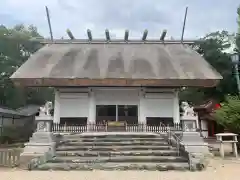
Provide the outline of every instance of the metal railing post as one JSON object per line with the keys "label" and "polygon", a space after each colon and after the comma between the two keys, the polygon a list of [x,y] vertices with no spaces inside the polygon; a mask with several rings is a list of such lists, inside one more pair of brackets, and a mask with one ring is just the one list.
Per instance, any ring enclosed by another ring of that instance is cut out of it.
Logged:
{"label": "metal railing post", "polygon": [[172,132],[170,128],[168,128],[169,126],[170,125],[166,126],[166,125],[161,123],[161,125],[162,125],[166,128],[167,128],[168,137],[168,141],[170,142],[169,144],[171,144],[171,139],[173,137],[174,138],[176,142],[177,152],[178,156],[180,156],[180,149],[181,141],[177,135],[173,132]]}

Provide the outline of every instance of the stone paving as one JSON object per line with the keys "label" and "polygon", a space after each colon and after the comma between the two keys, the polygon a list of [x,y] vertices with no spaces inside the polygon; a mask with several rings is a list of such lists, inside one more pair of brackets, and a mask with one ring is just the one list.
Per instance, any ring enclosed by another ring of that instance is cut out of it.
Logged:
{"label": "stone paving", "polygon": [[77,171],[79,172],[73,171],[25,171],[16,169],[14,170],[4,169],[0,169],[1,180],[69,180],[67,179],[76,180],[136,180],[195,180],[239,180],[240,160],[232,159],[228,158],[227,160],[222,160],[219,158],[214,158],[209,165],[207,170],[200,172],[185,172],[169,171],[165,172],[149,171]]}

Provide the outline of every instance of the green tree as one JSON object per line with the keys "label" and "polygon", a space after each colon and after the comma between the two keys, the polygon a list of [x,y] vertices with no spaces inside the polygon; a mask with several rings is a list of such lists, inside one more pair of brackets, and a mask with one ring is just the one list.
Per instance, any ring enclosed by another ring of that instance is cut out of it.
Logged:
{"label": "green tree", "polygon": [[234,34],[230,34],[226,31],[221,32],[216,32],[208,34],[207,36],[203,38],[204,42],[199,44],[196,44],[193,48],[205,58],[223,77],[223,78],[217,86],[213,88],[187,88],[181,91],[180,95],[180,99],[187,100],[194,104],[198,104],[209,98],[218,100],[223,102],[225,95],[229,94],[233,95],[237,94],[237,90],[236,81],[232,73],[233,73],[232,65],[231,61],[230,56],[226,51],[230,48],[233,42],[234,41],[231,40],[235,38]]}
{"label": "green tree", "polygon": [[[232,132],[239,134],[240,130],[240,100],[238,95],[234,96],[228,96],[226,97],[222,107],[216,110],[214,115],[217,122],[218,123],[225,127],[225,128],[230,130]],[[240,52],[240,5],[237,10],[238,18],[238,31],[235,38],[236,48],[237,46],[236,51],[239,52]],[[225,79],[226,83],[226,84],[223,83],[222,85],[226,86],[227,85],[227,81]],[[237,90],[237,87],[234,88]],[[236,82],[232,82],[235,83],[236,85]]]}
{"label": "green tree", "polygon": [[218,123],[220,124],[231,131],[232,132],[239,133],[240,131],[240,100],[238,96],[227,96],[226,100],[223,104],[221,108],[217,109],[214,115]]}
{"label": "green tree", "polygon": [[52,97],[52,90],[49,88],[43,89],[23,88],[19,87],[15,87],[12,82],[9,78],[29,57],[33,53],[37,51],[41,46],[40,44],[29,40],[35,37],[41,37],[37,30],[37,28],[33,26],[26,27],[23,25],[17,25],[13,28],[8,28],[2,25],[0,28],[0,104],[8,107],[17,108],[24,105],[31,103],[36,103],[41,104]]}
{"label": "green tree", "polygon": [[237,10],[238,17],[237,21],[238,25],[238,30],[236,38],[236,41],[237,51],[240,52],[240,5]]}

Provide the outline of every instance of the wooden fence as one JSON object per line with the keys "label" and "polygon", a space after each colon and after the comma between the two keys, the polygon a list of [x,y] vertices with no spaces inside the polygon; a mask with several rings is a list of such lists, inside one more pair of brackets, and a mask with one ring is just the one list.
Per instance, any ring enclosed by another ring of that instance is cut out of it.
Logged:
{"label": "wooden fence", "polygon": [[1,166],[6,167],[15,167],[19,165],[20,154],[21,152],[20,150],[8,149],[0,149],[0,168]]}
{"label": "wooden fence", "polygon": [[52,131],[55,132],[74,132],[72,133],[77,132],[86,132],[87,130],[87,126],[85,125],[74,125],[58,124],[52,124]]}
{"label": "wooden fence", "polygon": [[[88,131],[93,132],[105,132],[109,130],[110,129],[107,124],[96,124],[80,125],[76,125],[58,124],[53,124],[52,127],[52,131],[55,132],[77,133],[86,132]],[[137,124],[126,124],[124,130],[121,131],[130,132],[168,132],[169,130],[174,131],[182,131],[182,127],[181,124],[175,124],[171,126],[161,125],[155,125]]]}

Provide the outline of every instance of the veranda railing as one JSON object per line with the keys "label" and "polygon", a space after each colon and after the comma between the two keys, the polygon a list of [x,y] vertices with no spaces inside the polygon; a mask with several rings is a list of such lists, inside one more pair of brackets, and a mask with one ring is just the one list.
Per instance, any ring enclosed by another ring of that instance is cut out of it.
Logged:
{"label": "veranda railing", "polygon": [[[59,124],[53,124],[52,126],[52,130],[53,132],[72,133],[78,133],[90,131],[91,132],[107,132],[108,130],[108,124],[95,124],[81,125],[77,125]],[[122,131],[129,132],[168,132],[169,130],[176,131],[182,131],[182,127],[181,124],[173,124],[172,126],[170,125],[167,126],[162,124],[158,125],[150,125],[144,124],[138,123],[140,124],[126,124]]]}

